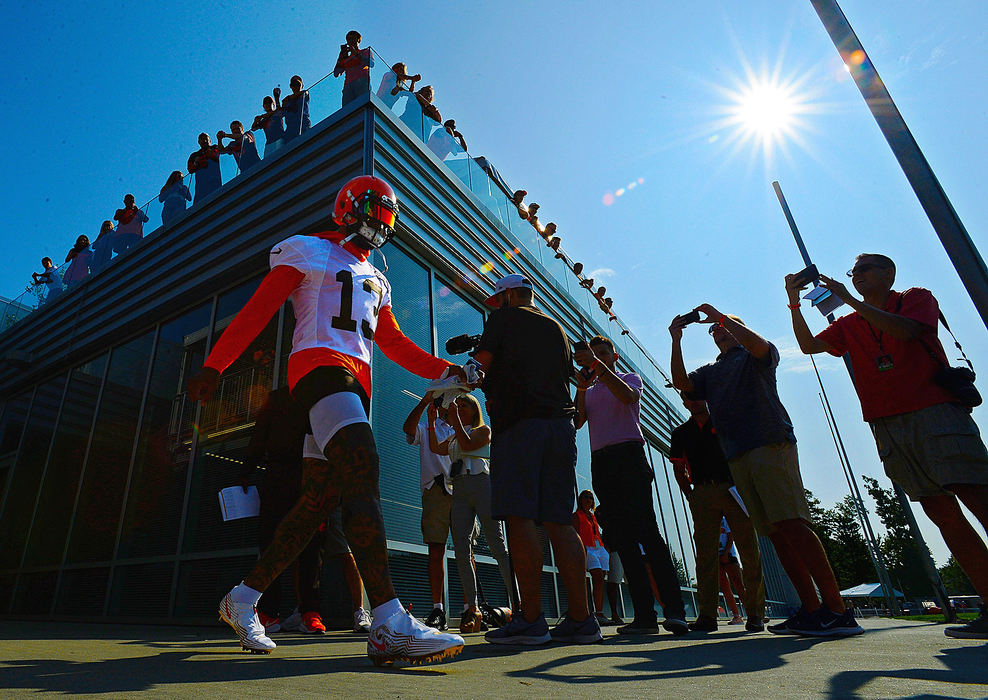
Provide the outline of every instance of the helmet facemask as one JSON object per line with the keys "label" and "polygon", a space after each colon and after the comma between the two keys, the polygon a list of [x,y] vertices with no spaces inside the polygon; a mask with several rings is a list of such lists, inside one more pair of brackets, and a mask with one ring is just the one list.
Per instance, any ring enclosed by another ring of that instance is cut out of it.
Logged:
{"label": "helmet facemask", "polygon": [[348,190],[347,194],[351,202],[351,211],[344,216],[344,227],[348,234],[347,239],[364,249],[371,250],[382,247],[395,235],[394,227],[397,221],[398,211],[397,203],[389,198],[370,191],[363,192],[357,198]]}

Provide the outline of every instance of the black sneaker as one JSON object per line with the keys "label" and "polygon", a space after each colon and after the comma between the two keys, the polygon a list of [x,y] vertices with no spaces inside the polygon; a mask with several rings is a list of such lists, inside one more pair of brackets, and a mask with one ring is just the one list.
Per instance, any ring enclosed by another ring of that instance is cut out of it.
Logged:
{"label": "black sneaker", "polygon": [[614,615],[610,620],[609,624],[613,626],[621,626],[625,625],[625,621],[618,615]]}
{"label": "black sneaker", "polygon": [[857,623],[853,615],[849,610],[839,614],[833,612],[823,606],[816,611],[801,618],[789,626],[791,633],[804,636],[824,637],[839,636],[852,636],[861,634],[865,631]]}
{"label": "black sneaker", "polygon": [[967,639],[988,639],[988,612],[986,612],[986,608],[983,604],[980,609],[980,614],[978,618],[962,626],[950,627],[945,628],[944,633],[948,637]]}
{"label": "black sneaker", "polygon": [[712,632],[718,630],[718,624],[717,620],[708,616],[702,615],[697,617],[694,621],[688,624],[689,631]]}
{"label": "black sneaker", "polygon": [[687,634],[690,630],[690,628],[685,621],[685,620],[680,617],[668,617],[662,622],[662,627],[666,630],[670,632],[675,636],[681,636]]}
{"label": "black sneaker", "polygon": [[445,631],[448,629],[447,616],[444,610],[439,608],[434,608],[428,617],[425,621],[426,625],[440,631]]}
{"label": "black sneaker", "polygon": [[595,615],[591,614],[584,621],[578,622],[567,615],[550,631],[552,641],[565,643],[588,644],[599,642],[603,638],[599,623]]}
{"label": "black sneaker", "polygon": [[804,620],[810,615],[801,606],[794,615],[783,621],[774,625],[767,626],[768,631],[774,634],[783,635],[791,635],[796,633],[792,631],[791,626],[797,624],[802,621],[804,625],[809,624]]}
{"label": "black sneaker", "polygon": [[643,621],[636,618],[630,623],[617,628],[616,633],[623,635],[651,635],[659,633],[659,628],[656,619]]}
{"label": "black sneaker", "polygon": [[549,643],[552,637],[543,613],[536,620],[530,623],[526,621],[522,615],[514,615],[508,624],[498,629],[492,630],[485,634],[485,640],[491,643],[509,645],[539,645]]}
{"label": "black sneaker", "polygon": [[748,632],[761,632],[765,630],[765,624],[762,618],[751,616],[749,616],[745,627]]}

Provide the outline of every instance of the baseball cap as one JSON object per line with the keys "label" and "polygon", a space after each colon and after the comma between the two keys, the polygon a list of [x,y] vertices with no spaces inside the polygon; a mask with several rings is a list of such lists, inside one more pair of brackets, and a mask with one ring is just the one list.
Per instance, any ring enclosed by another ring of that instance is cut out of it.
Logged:
{"label": "baseball cap", "polygon": [[485,300],[485,304],[492,307],[497,307],[495,297],[500,293],[510,289],[521,288],[533,289],[533,285],[529,279],[521,274],[511,274],[499,279],[492,294]]}

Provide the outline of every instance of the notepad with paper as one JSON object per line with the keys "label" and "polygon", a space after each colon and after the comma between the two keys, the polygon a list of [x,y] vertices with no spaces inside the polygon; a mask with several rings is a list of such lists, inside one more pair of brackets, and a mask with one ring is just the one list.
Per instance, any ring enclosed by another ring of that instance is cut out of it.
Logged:
{"label": "notepad with paper", "polygon": [[221,489],[218,494],[221,512],[224,521],[253,517],[259,515],[260,501],[258,490],[256,486],[249,486],[246,494],[240,485]]}

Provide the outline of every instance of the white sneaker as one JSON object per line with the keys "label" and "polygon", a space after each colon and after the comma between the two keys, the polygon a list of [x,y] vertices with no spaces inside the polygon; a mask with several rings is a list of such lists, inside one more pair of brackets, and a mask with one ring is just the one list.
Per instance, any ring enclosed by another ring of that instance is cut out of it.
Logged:
{"label": "white sneaker", "polygon": [[231,626],[239,638],[243,650],[255,653],[267,654],[276,648],[276,644],[265,634],[265,629],[258,619],[254,605],[233,600],[232,591],[221,600],[219,607],[220,620],[225,622]]}
{"label": "white sneaker", "polygon": [[370,614],[365,609],[361,607],[353,613],[353,631],[355,632],[370,633],[372,620]]}
{"label": "white sneaker", "polygon": [[298,608],[295,608],[291,614],[282,620],[281,625],[281,631],[294,632],[307,632],[303,627],[302,617]]}
{"label": "white sneaker", "polygon": [[375,665],[379,666],[401,660],[413,663],[425,663],[438,661],[455,656],[462,651],[464,644],[463,638],[455,634],[443,633],[422,623],[405,610],[401,610],[371,630],[368,638],[367,649],[368,655]]}

